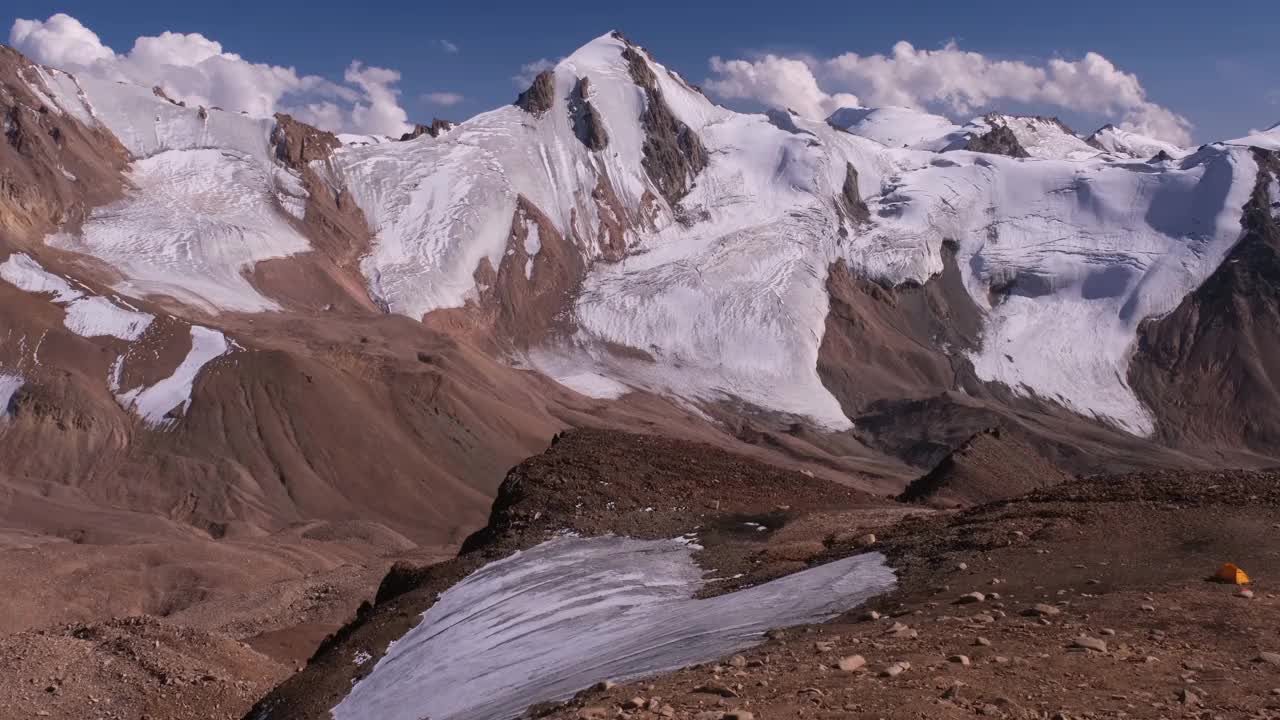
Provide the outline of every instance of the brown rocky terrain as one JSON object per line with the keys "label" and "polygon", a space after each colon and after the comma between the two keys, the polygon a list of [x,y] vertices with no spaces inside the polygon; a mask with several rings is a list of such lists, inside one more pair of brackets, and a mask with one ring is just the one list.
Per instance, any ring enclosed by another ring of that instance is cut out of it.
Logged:
{"label": "brown rocky terrain", "polygon": [[[1167,472],[1080,480],[962,512],[910,517],[877,533],[876,548],[888,554],[899,573],[899,588],[866,608],[825,624],[775,633],[759,647],[715,663],[641,681],[584,692],[570,704],[535,715],[548,718],[687,718],[693,720],[796,718],[1217,718],[1273,718],[1280,715],[1280,633],[1273,622],[1280,600],[1274,586],[1280,563],[1274,540],[1280,529],[1280,477],[1273,473],[1226,472],[1208,473]],[[1225,560],[1239,563],[1254,579],[1246,589],[1207,580]]]}
{"label": "brown rocky terrain", "polygon": [[941,508],[965,507],[1018,496],[1035,489],[1046,487],[1070,480],[1071,476],[1063,472],[1041,457],[1032,447],[998,428],[979,433],[949,454],[933,469],[910,483],[897,499],[906,502],[922,503]]}

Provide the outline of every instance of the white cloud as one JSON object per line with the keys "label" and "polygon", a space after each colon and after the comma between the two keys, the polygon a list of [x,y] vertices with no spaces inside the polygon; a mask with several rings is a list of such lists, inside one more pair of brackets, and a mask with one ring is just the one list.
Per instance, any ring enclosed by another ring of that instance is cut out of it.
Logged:
{"label": "white cloud", "polygon": [[718,57],[710,58],[711,68],[719,77],[707,81],[707,86],[714,92],[726,98],[754,99],[776,108],[788,108],[804,116],[818,118],[826,117],[839,108],[859,105],[859,97],[846,93],[828,94],[822,90],[810,69],[802,60],[777,56],[770,54],[756,61],[736,60],[725,61]]}
{"label": "white cloud", "polygon": [[513,83],[522,88],[530,85],[538,74],[546,70],[549,70],[555,67],[556,63],[546,58],[542,58],[522,65],[519,72],[512,79]]}
{"label": "white cloud", "polygon": [[1190,143],[1190,123],[1183,117],[1149,100],[1137,76],[1119,69],[1105,57],[1092,51],[1076,62],[1057,58],[1039,64],[991,59],[979,53],[962,50],[952,42],[937,50],[921,50],[904,41],[895,44],[890,54],[861,55],[849,52],[826,60],[766,56],[752,60],[711,59],[712,77],[706,86],[728,98],[750,98],[772,105],[788,105],[799,112],[820,118],[853,96],[870,106],[893,105],[922,108],[939,108],[964,115],[1001,100],[1044,105],[1109,116],[1126,128],[1184,145]]}
{"label": "white cloud", "polygon": [[456,105],[464,101],[465,97],[460,94],[451,92],[431,92],[423,95],[423,100],[430,104],[448,107]]}
{"label": "white cloud", "polygon": [[439,42],[440,46],[446,53],[455,54],[460,52],[460,46],[446,39],[441,39]]}
{"label": "white cloud", "polygon": [[410,130],[407,113],[398,103],[399,90],[394,87],[401,77],[398,71],[366,65],[354,59],[344,74],[344,80],[364,90],[364,100],[356,102],[351,111],[353,124],[365,132],[390,135],[401,134]]}
{"label": "white cloud", "polygon": [[302,120],[330,130],[397,135],[409,130],[406,112],[398,105],[398,72],[353,61],[344,75],[344,85],[318,76],[299,75],[294,68],[252,62],[225,50],[220,43],[197,33],[164,32],[159,35],[138,37],[130,51],[121,55],[102,43],[98,35],[73,17],[59,13],[43,21],[19,19],[13,23],[8,42],[35,61],[73,72],[148,86],[161,86],[169,96],[193,104],[245,111],[253,115],[268,116],[276,112],[289,112]]}

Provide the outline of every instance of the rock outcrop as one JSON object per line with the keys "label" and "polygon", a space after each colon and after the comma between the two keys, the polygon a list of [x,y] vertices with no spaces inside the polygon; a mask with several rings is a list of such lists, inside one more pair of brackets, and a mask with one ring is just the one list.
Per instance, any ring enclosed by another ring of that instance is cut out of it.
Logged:
{"label": "rock outcrop", "polygon": [[579,78],[571,95],[569,106],[576,136],[590,149],[596,151],[603,150],[608,144],[609,139],[602,118],[590,101],[590,87],[589,78]]}
{"label": "rock outcrop", "polygon": [[435,138],[447,132],[455,126],[455,122],[434,118],[429,125],[415,124],[414,129],[407,133],[402,134],[399,141],[409,141],[425,135]]}
{"label": "rock outcrop", "polygon": [[642,165],[650,179],[669,203],[675,205],[690,191],[697,175],[709,162],[707,152],[696,132],[675,116],[665,101],[656,76],[645,58],[643,51],[628,43],[622,54],[628,64],[631,78],[646,94],[646,103],[640,121],[645,133]]}
{"label": "rock outcrop", "polygon": [[998,125],[985,133],[971,138],[965,145],[965,149],[976,152],[1004,155],[1015,158],[1026,158],[1030,157],[1029,153],[1022,147],[1012,129],[1005,125]]}
{"label": "rock outcrop", "polygon": [[554,74],[549,70],[544,70],[535,77],[529,88],[520,94],[514,104],[526,112],[536,115],[540,115],[550,109],[554,105],[555,82]]}
{"label": "rock outcrop", "polygon": [[899,501],[926,504],[938,507],[964,507],[1013,497],[1070,480],[1071,476],[1044,459],[1036,450],[1007,432],[996,428],[977,434],[947,456],[928,473],[912,482],[898,497]]}

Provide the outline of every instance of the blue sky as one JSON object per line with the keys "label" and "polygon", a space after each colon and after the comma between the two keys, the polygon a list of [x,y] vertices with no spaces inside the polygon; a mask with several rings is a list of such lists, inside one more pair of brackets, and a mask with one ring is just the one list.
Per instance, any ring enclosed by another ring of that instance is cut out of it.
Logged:
{"label": "blue sky", "polygon": [[[73,15],[117,52],[127,52],[136,37],[166,31],[199,32],[250,61],[295,67],[301,72],[340,80],[351,59],[400,71],[401,104],[413,121],[438,116],[459,119],[512,100],[518,89],[511,79],[525,62],[561,57],[596,35],[617,27],[668,65],[698,83],[710,76],[709,57],[754,58],[765,52],[794,57],[830,58],[845,52],[889,53],[894,43],[905,39],[920,49],[934,49],[953,39],[963,49],[997,59],[1042,64],[1046,58],[1078,59],[1093,50],[1140,80],[1148,99],[1191,120],[1195,142],[1238,135],[1280,121],[1280,16],[1273,2],[1159,3],[1085,2],[888,3],[737,1],[727,10],[690,2],[607,3],[443,2],[372,0],[362,3],[227,0],[201,4],[153,0],[126,2],[9,0],[4,33],[15,18],[43,19],[58,11]],[[1059,114],[1081,132],[1106,119],[1096,112],[993,100],[995,106]],[[429,93],[457,93],[465,99],[446,108],[425,99]],[[737,98],[727,104],[751,108],[759,103]]]}

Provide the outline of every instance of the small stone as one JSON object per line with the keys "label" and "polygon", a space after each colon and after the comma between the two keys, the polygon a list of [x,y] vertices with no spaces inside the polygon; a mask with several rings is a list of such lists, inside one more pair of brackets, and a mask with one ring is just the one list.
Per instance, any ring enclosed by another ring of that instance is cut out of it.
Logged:
{"label": "small stone", "polygon": [[1105,636],[1115,636],[1117,632],[1113,629],[1109,628],[1105,628],[1100,631],[1100,633]]}
{"label": "small stone", "polygon": [[1061,609],[1055,606],[1043,603],[1038,603],[1023,610],[1022,615],[1030,617],[1042,617],[1055,616],[1061,614]]}
{"label": "small stone", "polygon": [[851,655],[840,659],[838,663],[839,669],[846,672],[854,672],[863,670],[866,665],[866,661],[864,657],[860,655]]}
{"label": "small stone", "polygon": [[966,667],[970,665],[970,660],[968,656],[958,654],[947,657],[948,662],[958,664]]}
{"label": "small stone", "polygon": [[578,711],[577,716],[578,720],[604,720],[610,716],[609,709],[599,706],[587,706]]}
{"label": "small stone", "polygon": [[895,677],[910,669],[910,663],[903,661],[888,664],[881,668],[878,674],[881,677]]}
{"label": "small stone", "polygon": [[1254,592],[1247,588],[1241,588],[1234,594],[1238,597],[1246,599],[1252,599],[1254,596]]}
{"label": "small stone", "polygon": [[996,717],[1002,714],[999,708],[993,704],[988,703],[983,705],[978,711],[982,716]]}
{"label": "small stone", "polygon": [[976,637],[973,643],[974,646],[987,647],[991,646],[991,641],[984,637]]}
{"label": "small stone", "polygon": [[754,716],[752,712],[741,710],[735,710],[726,712],[721,716],[723,720],[754,720]]}
{"label": "small stone", "polygon": [[821,653],[826,653],[834,651],[836,644],[830,641],[820,641],[815,643],[815,651]]}
{"label": "small stone", "polygon": [[963,595],[956,600],[956,604],[965,604],[980,603],[985,601],[986,597],[983,593],[974,591]]}
{"label": "small stone", "polygon": [[603,680],[598,682],[593,686],[593,690],[600,692],[607,691],[615,687],[615,683],[610,680]]}
{"label": "small stone", "polygon": [[657,714],[662,717],[671,718],[675,716],[675,710],[670,704],[664,704],[657,710]]}
{"label": "small stone", "polygon": [[1201,699],[1197,694],[1184,687],[1179,693],[1178,698],[1181,703],[1187,706],[1197,706],[1201,704]]}
{"label": "small stone", "polygon": [[729,665],[735,668],[745,668],[747,664],[746,658],[741,655],[733,655],[729,661]]}
{"label": "small stone", "polygon": [[875,544],[877,540],[876,535],[869,533],[858,538],[858,545],[865,547]]}
{"label": "small stone", "polygon": [[694,688],[692,692],[696,693],[717,695],[721,697],[730,698],[739,697],[738,693],[732,689],[722,684],[712,682]]}
{"label": "small stone", "polygon": [[638,696],[625,701],[621,706],[625,709],[631,710],[644,708],[647,704],[646,699]]}
{"label": "small stone", "polygon": [[962,562],[957,565],[957,569],[961,571],[964,571],[968,569],[968,567],[967,563]]}
{"label": "small stone", "polygon": [[1156,608],[1150,604],[1144,604],[1140,606],[1140,610],[1146,612],[1155,612]]}
{"label": "small stone", "polygon": [[941,697],[947,700],[955,700],[960,698],[962,686],[958,683],[956,683],[948,687],[943,693]]}
{"label": "small stone", "polygon": [[1082,635],[1074,639],[1070,646],[1074,648],[1080,648],[1101,653],[1107,653],[1107,643],[1103,640]]}
{"label": "small stone", "polygon": [[1260,652],[1255,661],[1262,662],[1267,664],[1280,666],[1280,653],[1265,651]]}
{"label": "small stone", "polygon": [[880,613],[874,610],[871,610],[863,615],[863,621],[874,621],[878,620],[882,617]]}

